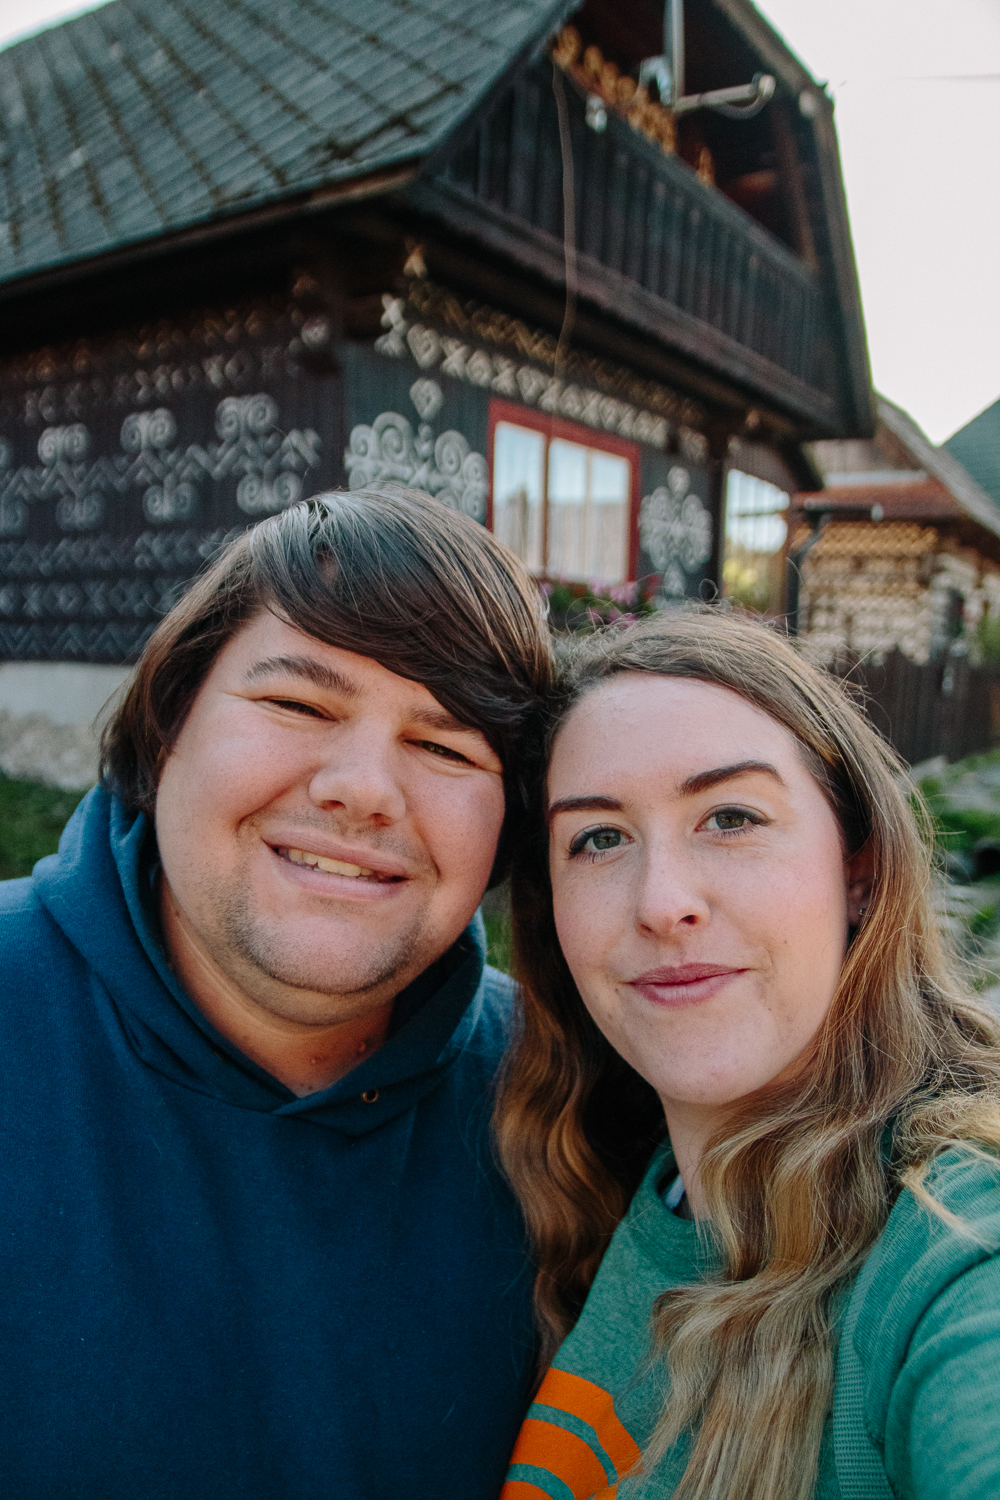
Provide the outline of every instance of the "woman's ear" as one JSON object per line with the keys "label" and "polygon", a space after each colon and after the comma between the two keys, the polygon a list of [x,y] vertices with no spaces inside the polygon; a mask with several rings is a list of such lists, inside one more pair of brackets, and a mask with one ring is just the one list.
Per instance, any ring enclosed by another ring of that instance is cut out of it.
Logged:
{"label": "woman's ear", "polygon": [[854,855],[845,861],[845,873],[848,925],[858,928],[870,905],[874,878],[874,861],[870,840]]}

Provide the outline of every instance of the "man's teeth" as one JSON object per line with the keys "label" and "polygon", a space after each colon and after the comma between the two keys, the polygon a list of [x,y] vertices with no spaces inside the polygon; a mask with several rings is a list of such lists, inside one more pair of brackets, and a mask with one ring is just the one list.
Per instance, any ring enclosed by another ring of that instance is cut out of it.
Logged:
{"label": "man's teeth", "polygon": [[308,851],[290,848],[286,850],[288,859],[293,863],[302,864],[327,872],[354,878],[364,877],[371,878],[376,874],[373,869],[358,866],[354,864],[327,858]]}

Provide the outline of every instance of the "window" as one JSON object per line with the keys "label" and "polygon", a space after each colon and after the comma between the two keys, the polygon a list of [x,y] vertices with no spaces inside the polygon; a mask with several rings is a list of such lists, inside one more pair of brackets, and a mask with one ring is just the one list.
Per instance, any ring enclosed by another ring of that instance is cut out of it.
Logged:
{"label": "window", "polygon": [[613,584],[629,579],[632,566],[633,488],[638,476],[638,450],[634,444],[613,440],[557,419],[549,421],[506,403],[494,402],[492,406],[492,522],[494,533],[538,574]]}
{"label": "window", "polygon": [[785,581],[788,531],[787,516],[789,496],[773,484],[732,469],[728,474],[726,496],[725,551],[723,569],[723,594],[754,610],[771,615],[779,614],[785,609]]}

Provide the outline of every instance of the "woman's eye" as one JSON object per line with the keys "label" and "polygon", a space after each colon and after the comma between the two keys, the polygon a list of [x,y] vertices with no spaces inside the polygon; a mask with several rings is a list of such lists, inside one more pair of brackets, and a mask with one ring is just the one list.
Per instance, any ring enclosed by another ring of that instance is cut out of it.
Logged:
{"label": "woman's eye", "polygon": [[763,820],[759,816],[752,813],[747,809],[736,807],[717,809],[705,820],[704,827],[707,831],[730,832],[739,832],[753,826],[759,826]]}
{"label": "woman's eye", "polygon": [[577,835],[570,847],[570,858],[581,854],[593,856],[625,847],[626,835],[620,830],[612,828],[600,828],[585,831]]}

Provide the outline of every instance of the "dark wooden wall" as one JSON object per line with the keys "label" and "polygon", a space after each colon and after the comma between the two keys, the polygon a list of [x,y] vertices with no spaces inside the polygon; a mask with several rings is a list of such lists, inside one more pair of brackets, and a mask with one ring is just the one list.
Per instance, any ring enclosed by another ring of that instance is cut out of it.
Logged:
{"label": "dark wooden wall", "polygon": [[269,295],[198,309],[0,360],[0,659],[132,662],[161,616],[225,540],[256,520],[340,479],[342,450],[338,379],[313,373],[299,358],[302,316],[289,296]]}

